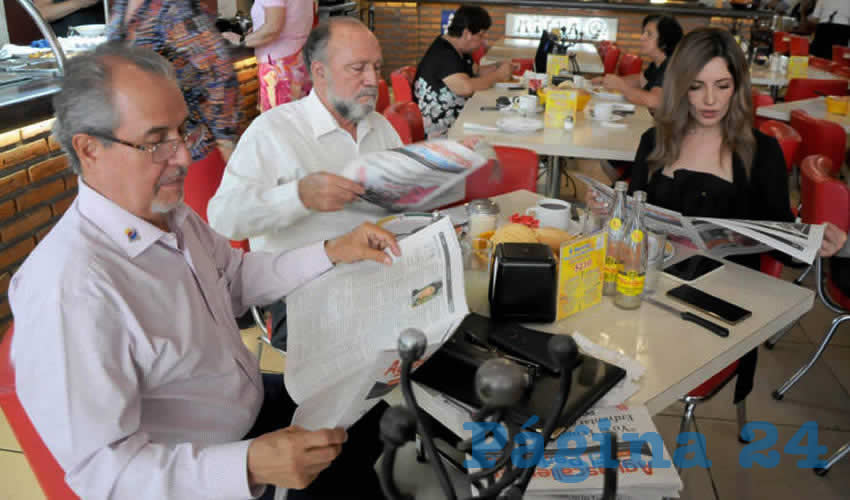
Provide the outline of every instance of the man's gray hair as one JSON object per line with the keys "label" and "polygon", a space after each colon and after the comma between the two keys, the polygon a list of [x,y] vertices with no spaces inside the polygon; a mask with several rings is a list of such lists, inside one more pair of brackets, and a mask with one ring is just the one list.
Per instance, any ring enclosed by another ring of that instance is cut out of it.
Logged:
{"label": "man's gray hair", "polygon": [[79,55],[68,60],[63,78],[61,91],[54,96],[52,102],[56,118],[52,132],[64,151],[68,154],[72,171],[77,174],[81,174],[81,165],[72,143],[73,136],[80,133],[98,133],[111,135],[120,124],[120,116],[113,103],[112,72],[114,65],[121,62],[128,63],[145,72],[162,76],[176,83],[176,75],[172,66],[164,57],[149,49],[127,45],[126,42],[109,42],[100,45],[92,51]]}
{"label": "man's gray hair", "polygon": [[358,19],[350,16],[335,16],[323,21],[315,28],[310,33],[302,49],[303,60],[308,72],[312,71],[311,65],[313,61],[318,61],[323,63],[327,63],[327,48],[333,26],[342,25],[359,26],[368,30],[368,27]]}

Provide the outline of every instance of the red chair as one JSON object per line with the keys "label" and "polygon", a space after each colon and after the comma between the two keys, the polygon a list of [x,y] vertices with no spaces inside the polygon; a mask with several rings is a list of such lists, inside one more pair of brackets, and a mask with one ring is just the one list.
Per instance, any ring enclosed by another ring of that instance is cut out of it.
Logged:
{"label": "red chair", "polygon": [[492,179],[494,164],[490,163],[467,177],[466,184],[466,194],[465,201],[488,197],[523,189],[536,192],[539,162],[538,153],[527,149],[501,146],[494,146],[502,171],[501,179],[497,180]]}
{"label": "red chair", "polygon": [[758,128],[767,119],[757,116],[757,108],[764,106],[769,106],[774,104],[774,99],[769,95],[754,89],[752,90],[753,112],[753,127]]}
{"label": "red chair", "polygon": [[850,65],[846,66],[839,66],[833,69],[832,73],[840,77],[850,80]]}
{"label": "red chair", "polygon": [[378,82],[378,94],[376,102],[376,111],[381,114],[390,104],[390,99],[388,85],[384,79],[380,78]]}
{"label": "red chair", "polygon": [[597,47],[597,50],[600,56],[600,57],[604,59],[604,55],[613,44],[612,42],[607,40],[600,41]]}
{"label": "red chair", "polygon": [[795,159],[797,158],[797,153],[802,142],[802,137],[793,127],[786,123],[773,120],[767,120],[761,124],[758,130],[777,139],[782,150],[788,173],[792,172]]}
{"label": "red chair", "polygon": [[[816,224],[831,222],[844,231],[850,230],[850,187],[829,175],[834,168],[829,159],[818,155],[805,157],[801,166],[801,196],[803,203],[802,220],[807,223]],[[801,378],[806,374],[823,353],[840,325],[850,319],[850,297],[845,296],[832,280],[824,275],[821,257],[817,257],[815,263],[818,297],[827,307],[838,314],[833,320],[817,350],[807,363],[800,368],[778,389],[772,393],[775,400],[782,400],[786,392]],[[825,461],[823,466],[814,470],[817,475],[824,476],[833,465],[850,451],[850,443],[847,443]]]}
{"label": "red chair", "polygon": [[791,56],[809,56],[809,42],[808,38],[802,36],[794,35],[790,35],[790,46],[789,51]]}
{"label": "red chair", "polygon": [[[216,148],[204,158],[190,165],[184,183],[184,202],[201,216],[204,221],[208,223],[207,212],[207,206],[209,201],[215,193],[219,186],[225,169],[226,163],[219,150]],[[231,247],[240,248],[247,252],[248,240],[231,241]]]}
{"label": "red chair", "polygon": [[780,32],[778,31],[773,33],[773,51],[777,53],[783,54],[787,54],[790,49],[790,34],[786,32]]}
{"label": "red chair", "polygon": [[16,393],[15,376],[10,356],[11,346],[14,330],[13,325],[6,333],[0,344],[0,406],[38,482],[47,498],[53,500],[70,500],[78,498],[65,482],[65,473],[52,454],[48,449],[32,424]]}
{"label": "red chair", "polygon": [[425,140],[424,123],[419,109],[417,103],[409,102],[398,102],[388,107],[383,114],[396,130],[404,144],[409,144]]}
{"label": "red chair", "polygon": [[788,102],[828,95],[848,95],[848,83],[846,80],[826,79],[796,78],[790,80],[788,86],[785,96],[785,101]]}
{"label": "red chair", "polygon": [[850,67],[850,47],[846,47],[839,45],[832,45],[832,60],[838,64],[843,67]]}
{"label": "red chair", "polygon": [[416,68],[413,66],[405,66],[396,70],[391,73],[391,83],[394,95],[394,101],[397,103],[414,100],[412,87],[416,72]]}
{"label": "red chair", "polygon": [[809,66],[814,68],[821,69],[825,71],[831,72],[838,68],[839,64],[831,60],[822,58],[815,56],[809,56]]}
{"label": "red chair", "polygon": [[639,74],[642,70],[643,62],[640,57],[635,55],[626,53],[620,57],[617,69],[617,75],[624,76],[635,74]]}
{"label": "red chair", "polygon": [[487,52],[489,47],[485,44],[482,44],[471,56],[475,64],[480,64],[481,60]]}
{"label": "red chair", "polygon": [[832,175],[837,178],[845,156],[846,146],[846,132],[842,126],[833,122],[815,118],[800,110],[792,110],[791,115],[791,126],[798,131],[802,138],[802,142],[797,157],[799,163],[805,158],[812,155],[822,155],[829,159],[833,170]]}
{"label": "red chair", "polygon": [[607,74],[611,73],[615,73],[617,68],[620,55],[620,52],[619,48],[612,44],[607,51],[603,60],[604,72]]}
{"label": "red chair", "polygon": [[534,59],[530,58],[515,58],[511,60],[512,64],[516,67],[513,72],[514,75],[520,76],[524,74],[526,70],[534,71]]}

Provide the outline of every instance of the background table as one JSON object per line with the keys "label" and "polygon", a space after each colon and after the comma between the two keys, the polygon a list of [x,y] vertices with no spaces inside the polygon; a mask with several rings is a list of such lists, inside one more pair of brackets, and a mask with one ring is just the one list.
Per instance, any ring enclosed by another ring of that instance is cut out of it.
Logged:
{"label": "background table", "polygon": [[814,98],[782,103],[769,106],[762,106],[757,109],[757,115],[762,117],[789,122],[792,110],[802,110],[811,116],[820,119],[828,120],[842,125],[847,133],[850,134],[850,116],[846,115],[839,115],[827,112],[826,107],[825,97]]}
{"label": "background table", "polygon": [[[531,328],[558,334],[580,333],[595,343],[622,353],[641,362],[647,369],[639,384],[641,389],[629,399],[629,404],[645,404],[652,415],[656,414],[774,334],[795,321],[812,308],[814,299],[813,291],[724,260],[725,267],[693,282],[693,286],[752,311],[751,317],[734,326],[729,326],[730,337],[722,338],[701,327],[685,321],[647,302],[643,303],[639,309],[630,311],[619,309],[610,297],[604,297],[600,304],[561,321],[549,324],[527,324]],[[504,215],[520,212],[536,203],[540,196],[528,191],[518,191],[494,197]],[[679,284],[663,275],[659,279],[657,298],[681,310],[694,310],[665,298],[664,293]],[[471,301],[470,309],[481,314],[489,315],[486,298]],[[677,247],[673,262],[694,252],[681,247]]]}
{"label": "background table", "polygon": [[[780,89],[788,86],[790,79],[787,72],[771,72],[767,66],[757,66],[753,65],[750,71],[752,85],[763,85],[769,87],[772,96],[776,101]],[[807,71],[807,78],[816,79],[838,80],[847,79],[840,76],[821,69],[809,67]]]}
{"label": "background table", "polygon": [[[539,43],[538,39],[504,38],[495,43],[481,60],[481,64],[488,64],[516,58],[534,58]],[[568,52],[575,52],[582,73],[604,74],[604,66],[595,45],[588,43],[577,43],[568,48]]]}
{"label": "background table", "polygon": [[[642,134],[654,125],[653,119],[646,107],[636,105],[636,112],[626,117],[620,122],[627,126],[621,128],[610,128],[588,118],[580,112],[573,130],[547,129],[527,134],[511,134],[502,132],[482,131],[464,128],[466,122],[487,126],[495,127],[498,120],[515,113],[498,111],[481,111],[481,106],[495,106],[497,97],[504,95],[522,95],[522,91],[509,92],[502,89],[489,89],[474,94],[466,103],[461,113],[448,132],[449,138],[457,140],[469,135],[482,135],[494,145],[520,147],[530,149],[541,155],[556,157],[586,158],[627,161],[634,160]],[[557,196],[560,182],[560,177],[556,161],[550,161],[549,184],[546,191],[550,196]],[[595,96],[586,106],[592,106],[597,99]],[[543,113],[534,115],[542,120]]]}

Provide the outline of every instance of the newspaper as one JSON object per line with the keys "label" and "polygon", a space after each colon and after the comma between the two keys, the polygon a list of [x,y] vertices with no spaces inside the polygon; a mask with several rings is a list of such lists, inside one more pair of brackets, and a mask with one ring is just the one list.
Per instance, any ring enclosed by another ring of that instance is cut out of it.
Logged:
{"label": "newspaper", "polygon": [[373,261],[338,266],[321,277],[303,286],[287,297],[289,335],[285,383],[290,396],[299,406],[291,423],[310,429],[351,426],[399,383],[401,363],[397,351],[397,338],[405,328],[418,328],[426,334],[428,345],[423,361],[446,341],[469,312],[465,297],[461,251],[454,229],[447,216],[399,241],[402,253],[390,267]]}
{"label": "newspaper", "polygon": [[369,153],[360,156],[345,167],[342,175],[362,184],[367,192],[361,196],[361,200],[394,211],[416,211],[427,210],[465,199],[465,178],[479,168],[484,167],[495,154],[490,146],[476,138],[469,138],[463,142],[441,139],[412,144],[389,150]]}
{"label": "newspaper", "polygon": [[[796,259],[810,264],[814,261],[823,239],[825,225],[813,225],[793,222],[759,221],[697,217],[687,217],[677,212],[646,203],[645,214],[645,223],[648,229],[666,234],[680,240],[685,240],[695,247],[705,252],[721,258],[732,255],[760,253],[775,249],[787,254]],[[574,175],[589,185],[601,199],[613,204],[614,192],[612,188],[596,180],[581,174]],[[631,210],[632,198],[627,197],[627,208]]]}
{"label": "newspaper", "polygon": [[[604,464],[599,440],[601,432],[616,432],[618,439],[618,498],[643,500],[667,498],[677,498],[683,486],[670,455],[645,406],[632,406],[620,405],[615,407],[595,408],[588,411],[569,429],[548,445],[534,473],[523,498],[539,500],[552,498],[567,499],[599,499],[603,490]],[[499,452],[489,452],[485,455],[489,460],[498,456]],[[469,467],[470,473],[481,469],[474,467]],[[475,463],[476,459],[470,454],[470,462]],[[607,423],[607,430],[603,430],[603,422]],[[657,467],[663,460],[667,463]]]}

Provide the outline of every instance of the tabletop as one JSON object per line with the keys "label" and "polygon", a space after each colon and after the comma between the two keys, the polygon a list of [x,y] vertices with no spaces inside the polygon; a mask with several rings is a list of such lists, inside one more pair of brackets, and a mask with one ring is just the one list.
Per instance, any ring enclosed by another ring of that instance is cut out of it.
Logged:
{"label": "tabletop", "polygon": [[[449,138],[457,140],[470,135],[478,135],[483,136],[494,145],[519,147],[530,149],[542,155],[627,161],[633,161],[639,145],[641,136],[646,130],[654,126],[653,119],[646,107],[636,105],[636,112],[624,118],[620,123],[625,124],[623,128],[611,128],[580,113],[572,130],[556,129],[544,129],[537,132],[525,134],[514,134],[466,129],[465,123],[495,127],[498,120],[514,113],[498,111],[481,111],[481,106],[495,106],[497,96],[508,95],[521,95],[523,91],[511,91],[495,88],[476,93],[467,101],[461,113],[448,132]],[[592,106],[598,98],[594,96],[586,106]],[[543,112],[534,116],[543,120]]]}
{"label": "tabletop", "polygon": [[[789,79],[787,72],[778,72],[770,71],[767,66],[758,66],[752,65],[750,72],[752,85],[759,85],[784,87],[788,85]],[[840,80],[845,78],[821,69],[809,67],[807,71],[807,78],[814,79]]]}
{"label": "tabletop", "polygon": [[[815,292],[726,261],[721,269],[693,282],[693,286],[752,311],[752,316],[734,326],[729,326],[730,337],[722,338],[644,301],[637,310],[628,311],[617,308],[610,297],[603,297],[601,303],[575,315],[550,324],[527,324],[531,328],[552,333],[563,334],[578,332],[597,344],[619,352],[641,362],[647,370],[639,382],[640,390],[630,398],[629,403],[646,405],[652,415],[658,413],[740,357],[785,327],[791,324],[812,308]],[[527,190],[492,197],[500,205],[502,215],[520,212],[535,204],[540,196]],[[678,283],[663,275],[659,278],[657,299],[681,310],[689,310],[662,295]],[[486,300],[471,301],[470,309],[481,314],[490,314]],[[677,247],[674,262],[694,252],[683,247]]]}
{"label": "tabletop", "polygon": [[819,119],[823,119],[837,123],[843,126],[846,132],[850,135],[850,115],[840,115],[827,112],[826,107],[825,97],[812,98],[789,102],[785,102],[769,106],[762,106],[757,109],[757,115],[763,117],[781,121],[790,121],[791,111],[801,109],[811,116]]}
{"label": "tabletop", "polygon": [[[515,58],[534,58],[539,43],[539,39],[503,38],[492,45],[481,61],[482,64],[489,64]],[[569,47],[569,52],[575,52],[582,73],[604,74],[604,66],[595,45],[588,43],[578,43]]]}

